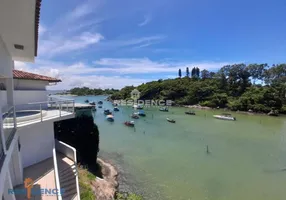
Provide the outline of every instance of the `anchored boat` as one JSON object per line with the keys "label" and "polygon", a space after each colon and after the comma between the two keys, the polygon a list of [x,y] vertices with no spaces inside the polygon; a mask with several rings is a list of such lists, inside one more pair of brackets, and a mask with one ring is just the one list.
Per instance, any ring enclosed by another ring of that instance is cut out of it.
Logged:
{"label": "anchored boat", "polygon": [[185,114],[190,115],[195,115],[197,114],[193,111],[186,111]]}
{"label": "anchored boat", "polygon": [[174,119],[166,118],[167,121],[171,123],[176,123],[176,121]]}
{"label": "anchored boat", "polygon": [[134,121],[127,121],[123,123],[125,124],[125,125],[130,127],[134,127],[135,125]]}
{"label": "anchored boat", "polygon": [[222,113],[221,115],[213,115],[214,118],[224,120],[234,121],[237,119],[230,114],[226,113]]}
{"label": "anchored boat", "polygon": [[111,115],[112,113],[109,109],[105,109],[104,112],[105,115]]}
{"label": "anchored boat", "polygon": [[107,115],[106,118],[107,120],[113,122],[114,120],[114,116],[110,114],[111,115]]}
{"label": "anchored boat", "polygon": [[163,107],[158,110],[165,112],[168,112],[168,107]]}
{"label": "anchored boat", "polygon": [[118,107],[114,107],[113,111],[114,110],[115,111],[119,111],[119,108]]}
{"label": "anchored boat", "polygon": [[134,113],[131,115],[131,118],[138,119],[139,119],[139,118],[138,114]]}

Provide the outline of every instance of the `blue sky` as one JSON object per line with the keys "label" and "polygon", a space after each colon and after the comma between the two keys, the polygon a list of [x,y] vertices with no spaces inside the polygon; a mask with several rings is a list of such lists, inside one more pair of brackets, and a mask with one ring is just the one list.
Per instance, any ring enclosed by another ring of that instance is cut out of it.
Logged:
{"label": "blue sky", "polygon": [[224,0],[128,0],[42,0],[38,56],[34,64],[15,62],[15,68],[60,78],[63,82],[48,89],[67,89],[77,86],[84,86],[98,88],[121,88],[126,85],[137,85],[148,81],[175,77],[179,68],[184,72],[186,67],[197,67],[214,71],[226,64],[239,63],[281,63],[286,62],[286,5],[285,0],[242,0],[238,1]]}

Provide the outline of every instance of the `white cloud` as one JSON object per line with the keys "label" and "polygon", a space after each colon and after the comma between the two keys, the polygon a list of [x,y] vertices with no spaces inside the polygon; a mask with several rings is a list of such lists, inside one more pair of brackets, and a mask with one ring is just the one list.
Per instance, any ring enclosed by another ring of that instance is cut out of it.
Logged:
{"label": "white cloud", "polygon": [[[205,62],[199,63],[185,62],[187,63],[166,61],[162,62],[157,61],[153,61],[148,58],[124,58],[120,59],[116,58],[104,58],[94,61],[93,66],[82,62],[77,62],[69,64],[47,60],[36,59],[36,64],[28,64],[21,62],[15,62],[15,68],[17,69],[49,76],[59,78],[64,82],[50,88],[51,89],[69,89],[78,86],[78,87],[85,86],[95,88],[121,88],[127,85],[136,85],[159,78],[171,78],[176,76],[179,68],[180,68],[184,71],[187,67],[191,68],[195,66],[201,68],[199,69],[215,70],[225,65],[233,63],[223,62]],[[152,77],[148,76],[148,78],[135,78],[130,75],[151,74]],[[156,72],[158,76],[153,76]]]}
{"label": "white cloud", "polygon": [[64,39],[55,37],[56,38],[43,39],[40,41],[39,52],[40,56],[48,57],[65,53],[77,50],[83,49],[91,45],[98,43],[105,38],[101,34],[97,33],[83,32],[85,33],[81,33],[81,35],[72,37],[73,38],[68,39]]}
{"label": "white cloud", "polygon": [[144,21],[143,21],[137,25],[141,27],[147,25],[152,19],[151,15],[145,15],[144,17]]}

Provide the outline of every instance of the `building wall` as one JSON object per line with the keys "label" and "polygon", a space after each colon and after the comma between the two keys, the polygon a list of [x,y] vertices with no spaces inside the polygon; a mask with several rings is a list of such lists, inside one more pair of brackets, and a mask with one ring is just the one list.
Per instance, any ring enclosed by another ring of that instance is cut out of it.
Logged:
{"label": "building wall", "polygon": [[13,77],[12,70],[14,67],[14,62],[13,62],[11,57],[0,35],[0,77]]}
{"label": "building wall", "polygon": [[24,168],[44,160],[48,158],[52,157],[53,153],[52,151],[54,146],[54,121],[52,120],[48,120],[50,121],[46,121],[28,126],[21,127],[17,130],[20,137],[22,163]]}
{"label": "building wall", "polygon": [[[15,105],[19,105],[36,102],[46,102],[47,100],[47,96],[48,92],[46,91],[40,91],[22,90],[18,91],[14,90],[14,101]],[[0,100],[2,105],[6,105],[7,103],[7,92],[5,91],[0,91]]]}
{"label": "building wall", "polygon": [[16,79],[14,79],[14,86],[15,90],[46,90],[46,86],[50,84],[49,83],[48,81],[32,80]]}

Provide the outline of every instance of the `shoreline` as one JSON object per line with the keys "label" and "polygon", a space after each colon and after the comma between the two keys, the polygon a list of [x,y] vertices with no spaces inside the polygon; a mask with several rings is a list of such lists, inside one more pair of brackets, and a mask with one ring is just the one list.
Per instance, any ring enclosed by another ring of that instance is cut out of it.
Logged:
{"label": "shoreline", "polygon": [[116,193],[118,189],[119,184],[117,180],[118,174],[119,174],[117,168],[111,164],[111,162],[106,161],[101,158],[97,158],[97,162],[101,167],[102,178],[96,177],[96,178],[92,183],[93,190],[97,200],[111,200],[115,198]]}
{"label": "shoreline", "polygon": [[[226,108],[213,108],[205,106],[195,105],[182,105],[180,106],[180,105],[176,107],[179,107],[190,108],[204,110],[223,110],[225,112],[234,112],[239,114],[256,115],[267,116],[272,117],[274,117],[266,113],[262,113],[251,111],[233,111]],[[286,116],[286,115],[280,113],[275,117],[283,116],[281,117]]]}

